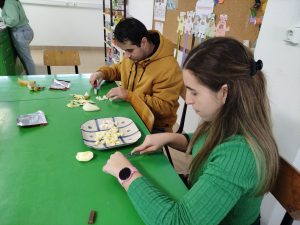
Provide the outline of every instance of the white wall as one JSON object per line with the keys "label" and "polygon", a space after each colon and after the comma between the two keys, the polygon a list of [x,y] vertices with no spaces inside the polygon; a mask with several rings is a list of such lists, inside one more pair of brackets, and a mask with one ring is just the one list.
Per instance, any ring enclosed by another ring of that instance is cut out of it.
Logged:
{"label": "white wall", "polygon": [[[290,162],[294,163],[296,156],[300,154],[300,88],[300,44],[295,46],[289,44],[284,41],[286,37],[286,31],[289,26],[293,24],[300,23],[300,0],[272,0],[268,2],[267,7],[255,52],[256,59],[262,58],[264,65],[263,71],[267,74],[269,98],[271,102],[272,116],[274,127],[274,133],[279,149],[280,154]],[[275,205],[275,200],[268,195],[264,200],[262,208],[262,220],[263,224],[275,225],[279,223],[282,211],[278,205]],[[300,161],[296,165],[300,170]],[[298,221],[293,224],[300,224]]]}
{"label": "white wall", "polygon": [[[193,133],[196,129],[201,121],[201,120],[198,114],[193,110],[192,106],[188,105],[187,108],[184,126],[184,132],[189,133]],[[176,123],[179,125],[181,120],[183,108],[184,106],[184,99],[180,97],[179,102],[180,105],[178,110],[177,113],[177,119]],[[180,66],[182,64],[182,60],[183,52],[178,50],[177,61]],[[174,54],[175,56],[175,51]]]}
{"label": "white wall", "polygon": [[22,3],[35,34],[34,39],[31,45],[36,46],[89,46],[96,47],[103,46],[103,24],[102,9],[92,8],[71,7],[44,5],[37,5]]}
{"label": "white wall", "polygon": [[[25,10],[35,34],[34,40],[31,45],[34,46],[77,46],[100,47],[104,47],[103,36],[103,22],[102,9],[98,8],[93,8],[81,7],[85,1],[78,1],[50,0],[41,2],[32,0],[23,0],[22,2]],[[154,1],[152,0],[128,0],[127,11],[130,15],[138,19],[144,23],[148,29],[152,28],[153,7]],[[71,6],[73,2],[77,3],[78,7],[73,7]],[[91,3],[95,1],[87,1]],[[84,2],[81,5],[80,2]],[[101,0],[98,1],[102,3]]]}
{"label": "white wall", "polygon": [[133,17],[134,17],[144,23],[147,28],[148,29],[152,29],[153,12],[154,0],[128,0],[128,14]]}

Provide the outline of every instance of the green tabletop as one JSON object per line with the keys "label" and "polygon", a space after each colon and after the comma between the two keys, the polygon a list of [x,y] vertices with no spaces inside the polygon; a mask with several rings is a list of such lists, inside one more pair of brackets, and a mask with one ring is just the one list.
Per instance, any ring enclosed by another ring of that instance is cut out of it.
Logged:
{"label": "green tabletop", "polygon": [[[90,211],[94,209],[97,213],[95,224],[126,224],[131,225],[143,223],[133,207],[125,191],[120,185],[115,178],[102,172],[102,168],[111,154],[117,150],[126,153],[142,142],[145,136],[149,132],[129,103],[122,101],[118,102],[102,101],[96,101],[88,82],[89,75],[63,75],[47,76],[32,76],[24,77],[32,80],[36,80],[38,84],[46,86],[45,90],[38,92],[31,92],[26,87],[22,87],[17,84],[17,77],[0,77],[0,84],[0,225],[66,225],[87,224]],[[95,158],[89,162],[78,162],[75,158],[76,152],[90,150],[83,142],[79,126],[90,119],[112,117],[115,116],[124,116],[133,120],[142,133],[140,140],[135,144],[104,151],[93,150]],[[155,183],[166,193],[175,199],[179,199],[187,190],[163,154],[159,153],[145,156],[139,156],[130,159],[141,172]],[[65,106],[71,98],[70,94],[84,94],[86,90],[90,93],[91,97],[102,110],[97,112],[86,112],[81,108],[69,108]],[[18,127],[15,122],[18,115],[31,113],[42,110],[46,115],[49,124],[45,126],[31,127]],[[70,80],[72,85],[69,91],[48,90],[48,88],[54,77]],[[101,89],[99,95],[104,95],[115,83],[105,83]]]}
{"label": "green tabletop", "polygon": [[[48,75],[21,76],[0,76],[0,101],[13,101],[28,100],[47,99],[70,98],[70,94],[84,94],[87,90],[92,96],[93,92],[90,86],[89,81],[88,83],[89,74],[77,75],[78,74],[71,75],[65,74],[63,75],[56,75],[52,76]],[[52,82],[53,78],[71,81],[71,89],[67,91],[48,90],[48,88]],[[18,79],[27,80],[32,80],[36,81],[38,85],[46,87],[46,90],[38,92],[31,92],[25,87],[20,87],[17,81]],[[106,91],[113,86],[103,86]],[[115,85],[112,82],[111,85]],[[101,92],[101,93],[105,94],[105,92]]]}

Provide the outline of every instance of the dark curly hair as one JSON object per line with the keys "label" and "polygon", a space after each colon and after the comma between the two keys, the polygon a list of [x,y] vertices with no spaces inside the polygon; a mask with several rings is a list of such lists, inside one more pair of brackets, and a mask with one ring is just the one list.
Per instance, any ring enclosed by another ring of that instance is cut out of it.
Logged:
{"label": "dark curly hair", "polygon": [[143,37],[149,38],[149,33],[147,29],[143,23],[138,20],[134,18],[124,18],[116,25],[114,33],[114,38],[119,42],[124,43],[128,41],[129,41],[134,45],[140,46],[141,41]]}

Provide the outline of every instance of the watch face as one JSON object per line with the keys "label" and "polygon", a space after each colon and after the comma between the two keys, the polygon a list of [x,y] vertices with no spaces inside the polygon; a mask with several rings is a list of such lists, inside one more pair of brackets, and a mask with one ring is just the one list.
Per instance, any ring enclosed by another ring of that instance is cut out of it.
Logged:
{"label": "watch face", "polygon": [[120,170],[119,174],[119,178],[122,180],[126,180],[130,177],[131,173],[131,170],[128,168],[127,167],[123,168],[122,170]]}

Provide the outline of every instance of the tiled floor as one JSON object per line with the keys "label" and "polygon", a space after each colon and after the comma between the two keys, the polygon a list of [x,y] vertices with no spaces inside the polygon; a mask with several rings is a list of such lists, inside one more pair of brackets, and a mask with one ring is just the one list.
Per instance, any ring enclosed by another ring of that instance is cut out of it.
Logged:
{"label": "tiled floor", "polygon": [[[73,48],[74,50],[78,50],[80,56],[81,64],[79,67],[79,73],[91,73],[97,70],[98,67],[104,65],[104,50],[100,48]],[[185,153],[180,152],[172,149],[170,149],[170,153],[174,164],[174,166],[178,173],[187,174],[188,166],[191,160],[191,156],[186,156]],[[44,67],[43,60],[43,50],[46,48],[37,47],[33,47],[31,51],[33,59],[36,65],[37,74],[47,74],[47,69],[45,65]],[[51,67],[52,74],[74,74],[74,67],[67,66],[69,67]],[[62,47],[59,49],[63,49]]]}

